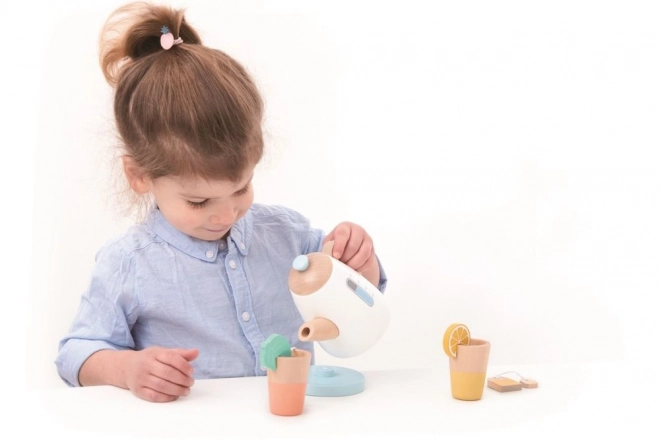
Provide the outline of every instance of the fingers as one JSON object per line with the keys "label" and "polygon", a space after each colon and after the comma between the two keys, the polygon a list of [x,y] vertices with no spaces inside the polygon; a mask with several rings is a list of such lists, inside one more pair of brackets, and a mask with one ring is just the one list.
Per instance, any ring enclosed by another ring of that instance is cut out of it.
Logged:
{"label": "fingers", "polygon": [[170,367],[180,373],[180,375],[192,378],[192,376],[195,371],[192,365],[189,362],[196,358],[200,351],[196,349],[189,350],[179,349],[174,349],[172,350],[166,350],[162,351],[156,356],[156,360],[165,366]]}
{"label": "fingers", "polygon": [[197,358],[199,354],[199,350],[197,349],[176,349],[176,350],[186,361],[191,362]]}
{"label": "fingers", "polygon": [[371,267],[375,262],[375,254],[373,251],[373,245],[369,243],[365,243],[359,250],[350,260],[346,262],[347,265],[355,270],[360,273]]}
{"label": "fingers", "polygon": [[169,402],[177,400],[180,396],[173,396],[159,393],[154,390],[146,388],[141,388],[133,393],[138,397],[142,399],[150,402],[161,403]]}
{"label": "fingers", "polygon": [[342,258],[344,255],[346,246],[351,236],[351,226],[349,223],[345,222],[340,224],[327,236],[325,241],[333,240],[334,242],[332,253],[333,257],[343,262]]}
{"label": "fingers", "polygon": [[151,373],[153,376],[161,379],[165,381],[173,384],[177,386],[189,388],[194,385],[194,378],[190,375],[182,373],[181,371],[168,365],[160,363],[155,366],[154,367]]}
{"label": "fingers", "polygon": [[370,239],[363,234],[357,234],[353,233],[349,239],[344,249],[343,255],[340,260],[355,269],[363,264],[369,257],[372,252],[372,247]]}
{"label": "fingers", "polygon": [[332,256],[332,252],[334,245],[334,241],[330,240],[326,237],[326,239],[324,240],[321,252],[327,255]]}
{"label": "fingers", "polygon": [[180,397],[189,395],[191,391],[189,387],[184,387],[172,383],[155,376],[151,376],[151,378],[146,380],[135,392],[136,395],[142,399],[154,402],[168,402],[176,400]]}
{"label": "fingers", "polygon": [[139,359],[133,370],[132,376],[129,387],[134,394],[143,399],[155,402],[168,402],[190,394],[190,389],[194,383],[193,375],[194,371],[190,361],[196,359],[199,353],[198,349],[166,349],[159,347],[152,347],[139,352]]}
{"label": "fingers", "polygon": [[356,271],[360,272],[372,266],[375,260],[375,254],[372,240],[363,228],[358,225],[347,222],[342,222],[324,239],[324,244],[333,239],[334,243],[332,254],[333,257],[343,262]]}

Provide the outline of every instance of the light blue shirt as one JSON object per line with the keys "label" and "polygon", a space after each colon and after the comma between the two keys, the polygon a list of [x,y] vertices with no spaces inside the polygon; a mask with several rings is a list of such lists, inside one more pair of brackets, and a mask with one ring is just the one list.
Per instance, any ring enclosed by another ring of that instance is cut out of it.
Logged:
{"label": "light blue shirt", "polygon": [[[78,373],[85,360],[96,351],[130,349],[139,350],[152,346],[176,348],[199,348],[199,357],[192,362],[195,379],[265,375],[259,361],[260,345],[270,334],[277,333],[286,337],[293,346],[313,351],[313,343],[298,340],[298,330],[303,321],[294,304],[288,286],[288,273],[295,256],[321,250],[324,232],[311,227],[309,221],[299,213],[284,207],[253,204],[247,213],[233,226],[227,239],[211,242],[195,239],[178,231],[168,223],[157,208],[152,209],[144,223],[131,227],[125,234],[108,242],[98,253],[89,286],[82,296],[80,305],[69,332],[60,342],[58,355],[55,361],[59,375],[69,386],[79,386]],[[378,289],[384,291],[387,279],[381,266]]]}

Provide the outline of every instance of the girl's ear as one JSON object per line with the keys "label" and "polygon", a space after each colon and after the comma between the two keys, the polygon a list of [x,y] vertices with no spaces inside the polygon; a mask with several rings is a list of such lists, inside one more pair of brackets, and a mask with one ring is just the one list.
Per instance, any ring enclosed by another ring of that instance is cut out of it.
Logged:
{"label": "girl's ear", "polygon": [[122,158],[124,172],[131,188],[138,194],[145,194],[149,192],[149,184],[150,179],[146,176],[142,169],[136,164],[132,157],[125,155]]}

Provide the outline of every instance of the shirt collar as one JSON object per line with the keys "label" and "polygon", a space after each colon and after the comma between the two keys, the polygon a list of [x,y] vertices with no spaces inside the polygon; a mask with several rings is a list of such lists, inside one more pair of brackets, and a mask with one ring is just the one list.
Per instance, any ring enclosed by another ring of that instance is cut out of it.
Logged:
{"label": "shirt collar", "polygon": [[233,225],[228,236],[227,243],[230,248],[235,247],[241,255],[245,256],[247,255],[250,243],[253,222],[252,211],[250,208],[244,216]]}
{"label": "shirt collar", "polygon": [[[211,241],[207,241],[194,238],[181,232],[172,226],[164,217],[159,209],[154,206],[150,210],[147,216],[146,225],[156,234],[168,243],[185,253],[195,258],[205,261],[211,262],[216,260],[221,240]],[[227,243],[230,248],[236,248],[241,255],[246,256],[249,248],[252,219],[251,210],[232,226],[230,233],[227,239]]]}

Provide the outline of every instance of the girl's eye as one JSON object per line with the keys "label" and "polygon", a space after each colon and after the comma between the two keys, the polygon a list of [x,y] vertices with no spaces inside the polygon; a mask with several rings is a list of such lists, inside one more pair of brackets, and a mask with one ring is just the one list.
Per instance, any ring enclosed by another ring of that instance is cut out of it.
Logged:
{"label": "girl's eye", "polygon": [[250,184],[248,183],[245,187],[235,193],[237,195],[243,195],[247,193],[248,192],[250,188]]}
{"label": "girl's eye", "polygon": [[187,201],[190,206],[194,208],[203,208],[208,203],[208,199],[207,199],[200,202]]}

